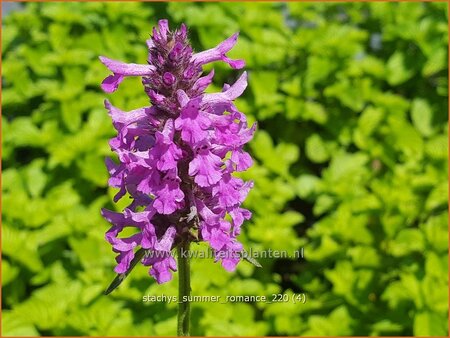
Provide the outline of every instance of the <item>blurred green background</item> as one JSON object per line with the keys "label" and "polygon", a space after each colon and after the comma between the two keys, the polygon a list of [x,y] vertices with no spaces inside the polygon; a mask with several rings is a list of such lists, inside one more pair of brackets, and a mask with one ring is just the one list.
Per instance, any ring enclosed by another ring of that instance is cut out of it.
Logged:
{"label": "blurred green background", "polygon": [[[98,86],[108,72],[98,60],[99,54],[129,62],[145,63],[147,52],[145,42],[158,19],[169,18],[172,27],[187,22],[195,50],[209,49],[236,31],[242,32],[231,57],[245,58],[250,79],[248,88],[237,106],[260,126],[249,148],[257,163],[242,176],[256,183],[245,205],[255,214],[239,238],[252,250],[286,250],[291,253],[304,247],[305,259],[262,259],[262,270],[242,261],[236,273],[229,274],[211,260],[193,260],[192,295],[261,295],[306,293],[307,303],[194,303],[192,311],[192,335],[433,335],[448,336],[448,296],[448,52],[448,3],[32,3],[8,15],[2,23],[2,310],[2,335],[81,335],[124,336],[175,335],[177,304],[141,302],[144,295],[177,295],[177,275],[171,283],[158,286],[140,265],[117,291],[107,297],[101,294],[113,277],[114,254],[103,236],[109,225],[100,217],[100,207],[123,209],[127,200],[114,207],[103,158],[112,155],[107,140],[115,134],[102,101],[106,97],[125,111],[149,104],[138,79],[128,79],[110,98]],[[214,91],[237,78],[239,73],[217,62]]]}

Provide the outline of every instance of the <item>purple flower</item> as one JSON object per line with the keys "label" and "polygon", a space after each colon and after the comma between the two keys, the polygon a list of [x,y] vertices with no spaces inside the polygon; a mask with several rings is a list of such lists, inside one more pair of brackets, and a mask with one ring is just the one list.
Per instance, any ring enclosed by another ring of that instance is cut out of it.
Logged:
{"label": "purple flower", "polygon": [[184,206],[184,198],[185,196],[183,192],[180,188],[180,183],[181,179],[177,175],[175,171],[173,171],[166,174],[159,185],[154,189],[154,193],[156,196],[154,201],[153,206],[156,211],[161,214],[168,215],[173,213]]}
{"label": "purple flower", "polygon": [[154,147],[150,150],[151,156],[153,163],[156,163],[156,166],[159,171],[165,171],[177,168],[177,161],[182,158],[182,152],[180,148],[173,142],[174,132],[173,119],[168,119],[166,122],[162,131],[156,131],[155,136],[155,142]]}
{"label": "purple flower", "polygon": [[208,117],[207,113],[200,110],[201,96],[189,101],[182,109],[179,117],[175,121],[175,127],[177,130],[181,130],[181,136],[182,140],[191,144],[196,144],[207,138],[208,134],[208,130],[211,125],[211,121]]}
{"label": "purple flower", "polygon": [[[112,224],[105,237],[118,255],[115,271],[119,273],[127,272],[139,246],[147,251],[140,263],[151,267],[149,272],[159,284],[169,281],[177,267],[170,251],[184,241],[207,241],[215,253],[216,261],[221,261],[224,268],[232,272],[241,258],[242,246],[237,240],[243,221],[251,218],[251,212],[240,207],[253,184],[234,177],[233,172],[247,170],[252,164],[252,158],[242,148],[253,136],[256,126],[248,127],[245,115],[236,108],[233,101],[242,94],[247,85],[247,72],[243,73],[233,85],[225,84],[221,93],[204,94],[205,90],[213,81],[214,71],[204,76],[202,66],[215,61],[224,61],[236,70],[244,66],[244,60],[231,60],[227,55],[237,41],[237,32],[214,48],[195,54],[187,39],[187,27],[183,24],[178,30],[170,31],[167,20],[160,20],[147,44],[149,52],[146,65],[125,63],[100,56],[101,62],[113,73],[102,82],[102,89],[109,93],[114,92],[126,76],[140,76],[151,106],[125,112],[115,107],[107,100],[105,104],[117,133],[110,141],[111,148],[117,155],[119,163],[107,158],[106,163],[110,176],[109,185],[120,189],[114,198],[115,203],[127,193],[131,198],[131,203],[120,213],[102,209],[102,216]],[[119,236],[125,227],[132,227],[136,229],[135,235],[124,238]],[[191,229],[199,229],[198,239],[192,234]]]}
{"label": "purple flower", "polygon": [[209,150],[207,145],[203,145],[202,147],[196,150],[196,154],[189,164],[189,175],[195,177],[193,181],[201,187],[208,187],[213,186],[220,181],[222,176],[222,172],[221,168],[222,162],[221,158]]}

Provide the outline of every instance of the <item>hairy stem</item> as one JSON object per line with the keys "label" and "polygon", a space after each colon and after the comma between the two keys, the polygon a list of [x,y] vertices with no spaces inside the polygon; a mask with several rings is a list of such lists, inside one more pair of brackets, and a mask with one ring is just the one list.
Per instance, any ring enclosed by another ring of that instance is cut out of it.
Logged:
{"label": "hairy stem", "polygon": [[177,336],[189,336],[190,308],[190,304],[188,298],[190,295],[191,288],[190,287],[190,276],[189,249],[190,241],[183,241],[177,249],[178,257],[179,290],[178,299],[179,306],[178,311],[178,321]]}

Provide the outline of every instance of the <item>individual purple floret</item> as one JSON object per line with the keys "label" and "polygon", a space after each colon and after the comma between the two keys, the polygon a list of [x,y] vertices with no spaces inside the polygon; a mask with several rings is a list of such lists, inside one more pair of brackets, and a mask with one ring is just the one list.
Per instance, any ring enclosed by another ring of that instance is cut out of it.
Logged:
{"label": "individual purple floret", "polygon": [[[252,164],[252,158],[242,147],[252,138],[256,125],[249,128],[244,114],[239,111],[232,102],[242,94],[247,85],[247,72],[243,73],[233,85],[225,84],[221,93],[205,94],[204,90],[213,82],[214,70],[203,77],[202,65],[216,61],[224,61],[236,70],[244,67],[244,60],[231,60],[226,54],[236,44],[238,33],[232,36],[214,48],[194,54],[187,38],[187,28],[183,23],[179,30],[169,31],[168,20],[160,20],[151,38],[147,42],[149,53],[147,65],[127,64],[101,56],[100,61],[113,73],[102,82],[102,89],[108,93],[114,92],[126,76],[140,76],[146,92],[152,105],[125,113],[105,99],[105,106],[111,117],[118,135],[110,140],[111,149],[118,155],[119,164],[107,158],[106,163],[110,176],[109,185],[120,189],[114,198],[115,203],[128,192],[132,202],[121,214],[103,208],[102,215],[113,226],[106,232],[106,238],[118,255],[115,271],[120,274],[126,273],[139,246],[147,251],[141,263],[151,267],[150,274],[160,283],[170,281],[177,265],[170,251],[184,241],[207,241],[224,268],[232,272],[240,260],[243,247],[236,239],[244,220],[250,219],[252,213],[241,206],[253,184],[232,176],[233,172],[247,170]],[[126,239],[118,236],[125,227],[134,227],[137,233]]]}

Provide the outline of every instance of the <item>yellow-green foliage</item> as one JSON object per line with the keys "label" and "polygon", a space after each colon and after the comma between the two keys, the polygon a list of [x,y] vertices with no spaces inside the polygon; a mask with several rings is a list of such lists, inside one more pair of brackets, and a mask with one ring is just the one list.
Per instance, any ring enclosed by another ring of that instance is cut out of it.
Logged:
{"label": "yellow-green foliage", "polygon": [[[104,157],[112,155],[107,142],[114,132],[103,104],[104,95],[98,85],[108,73],[98,60],[98,54],[130,62],[146,62],[145,42],[158,18],[168,18],[173,26],[186,21],[196,50],[210,48],[239,29],[241,36],[230,57],[246,58],[250,81],[245,95],[238,101],[239,108],[259,123],[259,129],[249,149],[257,160],[254,167],[242,176],[256,182],[246,204],[255,215],[240,237],[247,248],[295,251],[304,247],[305,259],[262,259],[262,270],[243,262],[235,274],[229,274],[211,260],[193,260],[193,295],[261,295],[306,293],[307,303],[193,303],[192,335],[447,335],[448,292],[447,159],[448,118],[447,3],[153,3],[33,3],[5,18],[2,29],[3,78],[2,107],[2,329],[2,335],[175,335],[176,303],[143,303],[143,295],[176,295],[177,280],[159,287],[140,265],[117,291],[107,297],[101,294],[113,277],[114,255],[103,237],[108,225],[100,216],[100,207],[123,208],[111,204],[113,191],[108,188]],[[111,101],[127,111],[149,103],[137,79],[127,79]],[[231,82],[239,73],[217,63],[216,83]]]}

